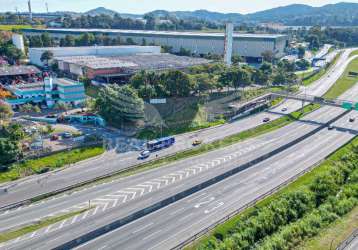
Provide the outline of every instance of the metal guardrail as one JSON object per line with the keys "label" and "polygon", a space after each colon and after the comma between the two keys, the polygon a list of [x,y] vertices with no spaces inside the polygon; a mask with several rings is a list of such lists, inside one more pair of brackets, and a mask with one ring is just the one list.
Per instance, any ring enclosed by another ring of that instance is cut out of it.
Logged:
{"label": "metal guardrail", "polygon": [[258,197],[252,201],[244,205],[236,210],[232,212],[228,215],[215,222],[209,226],[183,242],[176,246],[170,249],[173,250],[179,250],[190,244],[205,235],[208,235],[213,229],[222,224],[241,213],[242,212],[247,209],[254,206],[255,205],[260,201],[269,196],[275,193],[280,190],[284,187],[298,179],[300,177],[309,172],[324,161],[324,159],[323,159],[310,167],[302,171],[284,182],[274,188],[263,194]]}
{"label": "metal guardrail", "polygon": [[335,249],[338,250],[343,250],[354,240],[358,237],[358,228],[356,228],[349,237],[339,244],[339,246]]}

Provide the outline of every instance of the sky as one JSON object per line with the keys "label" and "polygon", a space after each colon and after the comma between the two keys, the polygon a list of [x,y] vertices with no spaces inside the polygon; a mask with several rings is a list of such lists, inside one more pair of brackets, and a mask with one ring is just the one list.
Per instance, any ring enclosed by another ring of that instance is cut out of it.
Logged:
{"label": "sky", "polygon": [[[31,0],[32,4],[32,8],[34,12],[46,12],[46,2],[48,3],[49,11],[68,11],[83,12],[98,7],[105,7],[123,13],[127,13],[142,14],[154,10],[159,9],[172,11],[177,10],[189,10],[206,9],[212,11],[227,13],[240,13],[245,14],[267,9],[296,3],[303,4],[308,4],[312,6],[322,6],[322,5],[335,3],[343,1],[325,0],[193,0],[112,0]],[[20,11],[27,11],[27,0],[0,0],[0,12],[9,11],[14,11],[16,7]],[[353,1],[346,0],[346,1],[358,3],[358,1],[351,0]]]}

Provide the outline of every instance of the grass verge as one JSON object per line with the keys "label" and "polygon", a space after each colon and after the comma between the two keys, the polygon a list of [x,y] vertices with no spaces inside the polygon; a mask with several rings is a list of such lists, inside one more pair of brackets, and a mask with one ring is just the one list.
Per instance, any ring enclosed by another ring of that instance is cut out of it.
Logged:
{"label": "grass verge", "polygon": [[22,228],[10,231],[4,232],[0,234],[0,243],[8,241],[29,233],[33,232],[37,230],[45,227],[58,222],[82,213],[86,211],[91,208],[87,208],[89,209],[84,209],[66,214],[60,216],[47,218],[35,223],[31,225],[26,226]]}
{"label": "grass verge", "polygon": [[355,207],[352,211],[340,219],[339,219],[334,223],[324,230],[317,236],[311,239],[301,246],[296,249],[300,250],[305,250],[328,249],[336,249],[339,245],[342,242],[349,237],[358,226],[358,207]]}
{"label": "grass verge", "polygon": [[103,147],[83,147],[85,148],[80,148],[53,154],[49,156],[43,157],[36,159],[28,160],[11,165],[8,171],[2,172],[0,174],[0,183],[14,180],[34,174],[41,173],[45,168],[48,171],[60,168],[66,165],[71,164],[90,158],[97,156],[105,152],[104,151]]}
{"label": "grass verge", "polygon": [[[186,250],[190,250],[197,249],[201,246],[207,245],[212,240],[216,238],[215,235],[220,235],[224,238],[228,237],[231,233],[233,229],[239,223],[252,214],[256,209],[265,207],[269,204],[274,202],[285,195],[294,192],[298,190],[303,190],[307,189],[312,182],[318,177],[330,172],[334,168],[336,163],[340,161],[342,157],[347,155],[354,151],[354,148],[358,147],[358,137],[356,137],[345,145],[330,155],[325,161],[315,168],[310,172],[302,176],[293,182],[276,193],[258,202],[255,206],[248,209],[224,223],[216,227],[209,235],[202,238],[200,240],[185,248]],[[325,248],[311,248],[314,249],[327,249]]]}
{"label": "grass verge", "polygon": [[324,96],[325,98],[329,98],[333,99],[336,98],[341,95],[356,84],[358,80],[358,76],[352,76],[348,73],[353,71],[358,73],[358,58],[356,58],[350,63],[346,69],[343,74],[337,81],[328,91]]}
{"label": "grass verge", "polygon": [[30,25],[0,25],[0,30],[6,31],[19,30],[19,29],[32,28],[32,26]]}

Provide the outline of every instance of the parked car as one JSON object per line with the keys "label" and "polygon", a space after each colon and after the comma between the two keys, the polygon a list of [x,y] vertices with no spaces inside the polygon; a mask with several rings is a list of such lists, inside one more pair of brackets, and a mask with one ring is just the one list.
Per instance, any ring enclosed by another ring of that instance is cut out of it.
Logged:
{"label": "parked car", "polygon": [[355,120],[355,118],[354,117],[350,117],[349,120],[349,122],[354,122]]}
{"label": "parked car", "polygon": [[329,125],[328,128],[328,130],[333,130],[334,129],[333,125]]}
{"label": "parked car", "polygon": [[143,151],[139,154],[138,159],[145,159],[149,157],[150,155],[150,151],[146,150],[144,151]]}
{"label": "parked car", "polygon": [[68,132],[66,132],[62,134],[62,137],[65,138],[72,138],[72,134]]}
{"label": "parked car", "polygon": [[202,140],[195,139],[197,140],[194,140],[192,144],[193,146],[197,146],[201,144],[202,144]]}
{"label": "parked car", "polygon": [[287,111],[287,108],[281,108],[283,109],[280,111],[285,112]]}
{"label": "parked car", "polygon": [[53,134],[50,139],[51,141],[55,141],[59,139],[59,136],[57,134]]}
{"label": "parked car", "polygon": [[270,118],[267,117],[263,119],[264,124],[265,123],[270,121]]}

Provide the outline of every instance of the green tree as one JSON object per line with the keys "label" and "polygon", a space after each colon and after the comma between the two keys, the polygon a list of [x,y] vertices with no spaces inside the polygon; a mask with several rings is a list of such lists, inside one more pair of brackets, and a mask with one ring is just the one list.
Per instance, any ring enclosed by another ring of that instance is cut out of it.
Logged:
{"label": "green tree", "polygon": [[264,61],[271,63],[273,62],[275,54],[274,56],[274,54],[271,50],[267,50],[263,52],[262,53],[261,55]]}
{"label": "green tree", "polygon": [[44,47],[52,47],[53,45],[53,41],[49,34],[48,33],[44,33],[42,34],[41,35],[41,39]]}
{"label": "green tree", "polygon": [[269,75],[264,73],[262,70],[254,70],[252,74],[252,81],[256,84],[261,85],[265,85],[267,84],[269,79]]}
{"label": "green tree", "polygon": [[310,67],[310,63],[306,60],[305,59],[301,59],[301,60],[296,61],[296,66],[301,70],[305,70],[309,68]]}
{"label": "green tree", "polygon": [[47,65],[49,65],[49,61],[51,61],[53,59],[54,55],[52,51],[46,51],[41,55],[41,59],[40,57],[41,62],[45,62],[45,65],[49,66]]}
{"label": "green tree", "polygon": [[197,92],[198,91],[200,95],[205,92],[213,90],[215,87],[215,83],[213,79],[211,78],[209,74],[205,73],[200,73],[202,74],[197,74],[193,76],[193,80],[195,84],[195,88]]}
{"label": "green tree", "polygon": [[2,101],[0,101],[0,125],[2,126],[4,121],[8,120],[9,119],[13,116],[13,112],[11,106],[6,103]]}
{"label": "green tree", "polygon": [[261,66],[260,65],[260,69],[264,74],[268,75],[271,75],[273,71],[273,68],[271,63],[267,62],[263,62]]}
{"label": "green tree", "polygon": [[243,68],[237,68],[239,69],[235,70],[235,75],[233,83],[233,87],[237,88],[239,87],[244,88],[250,85],[251,83],[251,77],[250,73],[247,69]]}
{"label": "green tree", "polygon": [[304,56],[306,52],[306,50],[303,46],[299,46],[298,49],[298,58],[302,59]]}
{"label": "green tree", "polygon": [[96,100],[95,107],[98,111],[106,121],[118,126],[126,122],[136,122],[144,118],[144,104],[143,100],[139,97],[137,91],[129,85],[120,86],[116,85],[108,85],[101,89],[98,96]]}
{"label": "green tree", "polygon": [[11,140],[6,138],[0,138],[0,165],[6,165],[15,162],[20,156],[21,158],[21,152],[20,147],[19,147],[17,142]]}
{"label": "green tree", "polygon": [[193,89],[193,84],[187,74],[181,71],[177,70],[171,70],[164,74],[165,80],[165,85],[168,92],[170,96],[177,97],[186,97],[190,95],[190,93]]}

